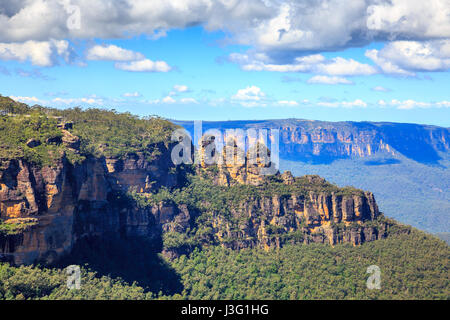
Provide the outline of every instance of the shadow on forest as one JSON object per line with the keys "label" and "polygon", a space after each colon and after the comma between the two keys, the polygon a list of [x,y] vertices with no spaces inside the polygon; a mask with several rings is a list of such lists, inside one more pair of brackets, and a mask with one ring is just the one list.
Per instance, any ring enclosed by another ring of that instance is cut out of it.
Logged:
{"label": "shadow on forest", "polygon": [[116,236],[109,237],[95,237],[80,239],[73,248],[71,254],[59,260],[57,264],[52,267],[63,267],[74,264],[82,266],[86,264],[89,269],[96,272],[98,276],[108,276],[112,278],[119,277],[130,284],[135,282],[146,290],[157,294],[161,292],[166,295],[171,295],[182,292],[183,288],[180,277],[173,268],[158,255],[161,250],[160,246],[157,247],[148,240],[141,237],[120,238]]}

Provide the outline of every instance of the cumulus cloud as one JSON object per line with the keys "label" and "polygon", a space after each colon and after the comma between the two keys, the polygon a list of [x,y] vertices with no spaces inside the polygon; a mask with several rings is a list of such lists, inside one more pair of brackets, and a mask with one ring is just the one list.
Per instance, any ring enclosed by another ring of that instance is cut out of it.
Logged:
{"label": "cumulus cloud", "polygon": [[57,97],[51,100],[51,103],[61,105],[78,105],[82,104],[97,105],[104,105],[105,102],[103,98],[100,98],[95,95],[92,95],[92,96],[80,98],[65,98]]}
{"label": "cumulus cloud", "polygon": [[167,72],[171,70],[171,67],[164,61],[153,61],[149,59],[142,60],[127,62],[119,62],[115,63],[115,68],[122,70],[133,72]]}
{"label": "cumulus cloud", "polygon": [[39,99],[33,96],[32,97],[26,96],[8,96],[12,99],[18,102],[21,102],[29,104],[39,104],[43,102]]}
{"label": "cumulus cloud", "polygon": [[49,67],[58,63],[59,59],[64,59],[65,61],[69,61],[71,52],[68,41],[63,40],[37,41],[30,40],[22,43],[0,43],[0,60],[14,60],[23,62],[29,60],[30,60],[33,65],[44,67]]}
{"label": "cumulus cloud", "polygon": [[327,84],[331,85],[342,84],[353,84],[353,82],[347,79],[342,77],[330,76],[322,76],[318,75],[309,79],[307,82],[311,84]]}
{"label": "cumulus cloud", "polygon": [[231,62],[237,63],[241,66],[242,70],[249,71],[261,71],[284,72],[293,72],[314,73],[323,75],[338,76],[349,76],[370,75],[377,73],[376,67],[358,62],[353,59],[347,59],[340,57],[338,57],[327,59],[321,54],[316,54],[298,57],[294,59],[293,63],[287,64],[275,64],[273,60],[264,53],[249,53],[245,54],[233,53],[229,55],[228,60]]}
{"label": "cumulus cloud", "polygon": [[327,62],[321,63],[316,66],[317,70],[315,71],[318,73],[332,75],[341,76],[348,75],[346,76],[367,75],[371,75],[377,73],[376,69],[372,66],[358,62],[352,59],[345,59],[340,57],[336,57]]}
{"label": "cumulus cloud", "polygon": [[183,98],[178,100],[169,95],[161,99],[149,100],[145,101],[146,103],[151,104],[198,104],[198,101],[194,98],[189,98],[191,97],[185,98]]}
{"label": "cumulus cloud", "polygon": [[236,94],[232,96],[232,99],[239,100],[248,100],[259,101],[266,96],[265,95],[265,94],[259,87],[255,86],[248,86],[248,87],[238,90]]}
{"label": "cumulus cloud", "polygon": [[[146,1],[140,0],[98,0],[94,1],[80,0],[11,0],[3,0],[0,15],[0,30],[7,30],[0,34],[0,40],[9,42],[55,38],[63,39],[68,38],[88,39],[95,38],[118,38],[144,34],[155,37],[164,36],[166,30],[177,29],[197,25],[203,25],[210,30],[225,29],[229,27],[233,29],[237,26],[252,28],[259,20],[268,19],[273,15],[273,9],[263,1],[257,0],[240,1],[236,0],[220,1],[198,0],[171,1],[159,0]],[[67,6],[68,3],[79,8],[81,19],[80,28],[70,28],[67,23],[72,14]]]}
{"label": "cumulus cloud", "polygon": [[119,61],[127,61],[144,60],[145,58],[143,54],[129,50],[121,48],[117,46],[113,45],[95,45],[88,50],[86,56],[87,60],[96,60]]}
{"label": "cumulus cloud", "polygon": [[373,60],[383,72],[392,74],[407,75],[412,76],[417,71],[445,71],[450,69],[450,40],[436,40],[427,42],[407,41],[397,41],[389,43],[381,50],[374,49],[366,51],[366,56]]}
{"label": "cumulus cloud", "polygon": [[377,1],[367,7],[367,28],[372,31],[387,35],[388,39],[404,38],[405,39],[420,39],[441,38],[450,37],[450,4],[448,0],[430,0],[426,1],[418,0],[391,0],[389,1]]}
{"label": "cumulus cloud", "polygon": [[161,101],[163,102],[161,103],[166,103],[171,104],[176,102],[176,100],[169,96],[164,97]]}
{"label": "cumulus cloud", "polygon": [[387,92],[391,91],[390,89],[380,86],[376,86],[372,88],[372,91],[383,92]]}
{"label": "cumulus cloud", "polygon": [[273,11],[273,15],[269,18],[260,20],[249,28],[244,28],[237,26],[235,37],[238,42],[269,52],[274,56],[279,55],[281,51],[289,52],[334,50],[367,44],[375,40],[424,40],[450,37],[450,6],[448,0],[431,0],[427,1],[415,0],[357,0],[347,1],[344,5],[341,1],[331,0],[313,0],[295,1],[279,1],[264,1]]}
{"label": "cumulus cloud", "polygon": [[189,88],[187,87],[189,86],[183,85],[174,85],[174,87],[173,87],[176,92],[181,92],[179,93],[186,92],[187,92]]}
{"label": "cumulus cloud", "polygon": [[86,60],[115,61],[115,68],[117,69],[134,72],[167,72],[171,70],[171,67],[164,61],[153,61],[149,59],[146,59],[144,55],[140,53],[113,45],[95,45],[88,50],[86,54]]}
{"label": "cumulus cloud", "polygon": [[300,104],[296,101],[292,100],[281,100],[277,102],[278,105],[283,106],[297,106]]}
{"label": "cumulus cloud", "polygon": [[364,108],[367,107],[367,103],[360,99],[357,99],[353,101],[340,101],[328,102],[324,101],[320,102],[317,103],[318,106],[327,107],[337,108],[338,107],[349,108],[360,107]]}
{"label": "cumulus cloud", "polygon": [[371,50],[367,50],[365,54],[366,56],[374,61],[382,72],[386,74],[390,74],[408,76],[413,76],[416,74],[415,73],[407,71],[401,68],[397,65],[391,61],[382,57],[379,55],[379,51],[375,49]]}
{"label": "cumulus cloud", "polygon": [[188,104],[196,104],[199,102],[196,99],[192,98],[183,98],[179,100],[181,102],[179,103]]}
{"label": "cumulus cloud", "polygon": [[220,0],[216,1],[202,0],[169,1],[161,0],[123,0],[119,1],[107,0],[71,0],[69,4],[77,6],[80,10],[80,28],[70,28],[67,22],[72,13],[67,8],[68,1],[58,0],[3,0],[0,15],[0,42],[22,42],[30,40],[43,41],[58,39],[126,38],[130,36],[144,34],[150,37],[164,36],[167,30],[183,28],[200,24],[209,30],[222,30],[227,32],[230,41],[251,46],[260,51],[269,52],[272,57],[288,58],[293,53],[309,51],[335,50],[367,44],[375,40],[413,40],[417,41],[446,38],[450,37],[450,8],[448,0],[354,0],[343,3],[337,0]]}
{"label": "cumulus cloud", "polygon": [[436,105],[438,107],[443,107],[450,108],[450,101],[439,101],[441,102],[437,102]]}
{"label": "cumulus cloud", "polygon": [[432,106],[431,103],[424,102],[420,102],[409,99],[409,100],[400,101],[396,100],[392,100],[390,104],[396,106],[397,106],[398,109],[405,109],[422,108],[428,108]]}
{"label": "cumulus cloud", "polygon": [[183,93],[189,92],[189,87],[185,85],[175,85],[174,84],[172,92],[171,90],[168,95],[171,96],[176,96]]}
{"label": "cumulus cloud", "polygon": [[142,96],[141,93],[137,92],[129,92],[125,93],[121,96],[128,98],[137,98]]}
{"label": "cumulus cloud", "polygon": [[252,85],[254,86],[247,86],[247,87],[243,89],[239,89],[236,94],[231,97],[231,100],[240,104],[243,106],[247,107],[262,106],[266,105],[264,102],[266,95],[259,87]]}
{"label": "cumulus cloud", "polygon": [[[208,30],[220,30],[226,33],[225,42],[250,46],[255,53],[250,57],[231,55],[229,59],[240,64],[245,71],[310,72],[322,75],[334,76],[369,75],[379,72],[398,75],[412,76],[419,71],[440,71],[449,69],[448,45],[450,34],[450,0],[354,0],[344,3],[338,0],[191,0],[177,1],[155,0],[150,1],[138,0],[70,0],[3,0],[0,9],[0,59],[24,61],[29,60],[36,66],[53,66],[59,58],[69,59],[70,53],[67,40],[92,39],[116,39],[144,35],[150,38],[165,36],[167,31],[201,25]],[[116,61],[119,69],[138,72],[169,71],[170,67],[165,62],[146,59],[142,54],[110,45],[98,46],[89,49],[87,59]],[[369,44],[374,41],[394,41],[381,50],[370,50],[365,53],[376,64],[377,68],[351,59],[340,58],[326,59],[322,56],[312,54],[324,51],[336,51],[352,47],[359,47]],[[74,29],[68,22],[74,15],[68,8],[68,3],[80,9],[80,25]]]}
{"label": "cumulus cloud", "polygon": [[450,101],[445,101],[447,100],[436,102],[429,102],[417,101],[412,99],[402,100],[392,99],[394,100],[389,101],[379,100],[377,104],[384,107],[391,106],[401,110],[407,110],[419,108],[450,108]]}

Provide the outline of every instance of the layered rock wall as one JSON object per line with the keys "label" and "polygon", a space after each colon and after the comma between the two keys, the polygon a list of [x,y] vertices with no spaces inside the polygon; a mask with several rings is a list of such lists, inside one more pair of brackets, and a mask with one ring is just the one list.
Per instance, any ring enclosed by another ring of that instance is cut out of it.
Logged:
{"label": "layered rock wall", "polygon": [[122,159],[88,158],[83,163],[73,166],[63,157],[51,167],[40,168],[21,159],[1,161],[0,180],[0,212],[3,223],[16,225],[33,219],[34,223],[18,234],[10,234],[0,233],[0,260],[10,261],[16,264],[27,264],[35,262],[50,263],[62,255],[69,252],[76,241],[84,237],[108,234],[154,237],[156,221],[150,210],[139,208],[126,200],[125,193],[131,188],[138,191],[149,191],[163,186],[172,187],[177,183],[177,176],[171,168],[169,148],[159,145],[162,155],[149,162],[142,155],[134,154]]}

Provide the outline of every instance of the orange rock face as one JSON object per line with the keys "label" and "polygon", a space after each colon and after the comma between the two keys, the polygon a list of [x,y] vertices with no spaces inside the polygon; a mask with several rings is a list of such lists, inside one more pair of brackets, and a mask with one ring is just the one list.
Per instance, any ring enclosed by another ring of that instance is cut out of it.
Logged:
{"label": "orange rock face", "polygon": [[[152,187],[172,186],[178,179],[169,169],[170,152],[161,145],[162,156],[151,160],[145,159],[140,155],[132,155],[123,159],[88,158],[82,164],[72,165],[63,157],[52,166],[40,168],[21,159],[15,160],[0,161],[0,217],[4,223],[19,224],[28,219],[36,219],[36,223],[20,233],[9,235],[0,233],[0,260],[10,261],[16,264],[28,264],[36,262],[49,263],[70,251],[77,240],[89,236],[97,236],[107,233],[118,234],[120,229],[135,235],[152,236],[155,220],[150,212],[138,208],[118,199],[118,195],[123,195],[131,188],[135,188],[139,191],[149,191]],[[63,139],[75,149],[78,145],[78,138],[66,133]]]}

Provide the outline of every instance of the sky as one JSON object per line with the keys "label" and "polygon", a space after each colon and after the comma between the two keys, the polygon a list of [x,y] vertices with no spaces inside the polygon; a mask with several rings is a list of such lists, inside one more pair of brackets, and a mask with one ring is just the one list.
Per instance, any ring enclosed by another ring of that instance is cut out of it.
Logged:
{"label": "sky", "polygon": [[76,106],[105,108],[144,116],[155,115],[178,120],[246,120],[296,118],[333,121],[390,121],[450,126],[450,0],[303,0],[291,1],[269,0],[172,0],[0,0],[0,94],[31,105],[38,104],[52,107],[67,108]]}

